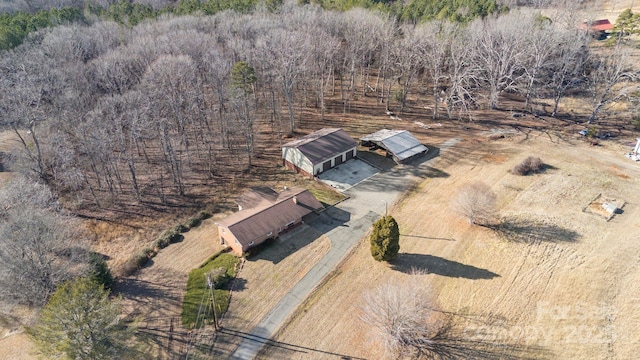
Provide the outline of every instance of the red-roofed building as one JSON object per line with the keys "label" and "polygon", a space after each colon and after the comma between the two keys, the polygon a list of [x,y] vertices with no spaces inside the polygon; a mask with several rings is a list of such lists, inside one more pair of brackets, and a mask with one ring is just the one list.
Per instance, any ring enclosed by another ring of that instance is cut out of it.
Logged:
{"label": "red-roofed building", "polygon": [[593,36],[597,38],[604,38],[608,32],[610,32],[615,26],[607,19],[599,19],[601,20],[586,21],[580,24],[580,29],[585,30]]}
{"label": "red-roofed building", "polygon": [[241,210],[217,222],[218,230],[221,242],[231,247],[237,255],[241,255],[249,249],[262,243],[270,238],[274,238],[287,229],[301,222],[305,216],[322,209],[323,205],[307,190],[299,188],[287,189],[279,194],[271,189],[257,188],[248,191],[237,201]]}

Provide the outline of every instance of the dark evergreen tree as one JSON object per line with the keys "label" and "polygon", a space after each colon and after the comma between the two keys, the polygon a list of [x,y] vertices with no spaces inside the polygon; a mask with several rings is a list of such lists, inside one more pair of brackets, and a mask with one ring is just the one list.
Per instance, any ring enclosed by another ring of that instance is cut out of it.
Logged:
{"label": "dark evergreen tree", "polygon": [[135,330],[127,326],[120,321],[121,314],[121,308],[119,300],[110,300],[108,290],[90,278],[79,278],[74,281],[63,284],[51,297],[40,313],[37,325],[26,330],[33,337],[40,353],[46,356],[73,359],[117,359],[134,358],[132,351],[126,346]]}
{"label": "dark evergreen tree", "polygon": [[376,221],[373,225],[373,229],[370,238],[372,256],[378,261],[390,261],[396,257],[400,249],[399,240],[399,228],[397,223],[392,216],[388,215]]}

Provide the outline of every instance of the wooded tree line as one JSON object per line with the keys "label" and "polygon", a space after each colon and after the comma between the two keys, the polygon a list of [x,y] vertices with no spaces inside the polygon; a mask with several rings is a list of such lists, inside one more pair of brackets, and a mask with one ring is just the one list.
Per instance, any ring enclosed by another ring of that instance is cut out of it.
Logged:
{"label": "wooded tree line", "polygon": [[29,33],[48,27],[84,20],[81,8],[71,7],[65,7],[60,9],[55,8],[48,10],[41,10],[35,13],[19,12],[14,14],[4,13],[0,13],[0,50],[4,50],[16,47],[22,43]]}
{"label": "wooded tree line", "polygon": [[[575,27],[575,18],[550,19],[518,12],[476,20],[467,26],[441,21],[415,25],[399,22],[386,14],[360,9],[339,13],[323,10],[317,6],[286,3],[276,13],[265,9],[248,14],[226,12],[211,16],[168,16],[130,28],[111,22],[97,22],[91,26],[71,25],[42,30],[18,48],[1,53],[0,114],[3,126],[14,130],[21,142],[24,156],[16,167],[50,184],[57,192],[74,195],[78,203],[102,206],[125,198],[152,203],[167,203],[167,197],[189,195],[194,187],[228,181],[230,175],[250,168],[257,149],[263,149],[296,130],[304,107],[316,107],[322,121],[326,111],[348,112],[355,96],[375,97],[379,107],[403,113],[410,97],[430,106],[429,117],[468,120],[473,109],[486,106],[493,109],[500,107],[500,95],[506,92],[522,93],[527,111],[538,97],[554,99],[553,116],[557,114],[558,105],[569,92],[592,97],[595,104],[590,119],[595,120],[607,104],[630,92],[626,86],[621,93],[620,83],[635,77],[622,44],[592,52],[587,35]],[[341,107],[328,108],[328,99]]]}
{"label": "wooded tree line", "polygon": [[[180,0],[176,1],[160,0],[153,1],[119,0],[60,0],[53,2],[37,0],[24,0],[1,4],[0,10],[0,49],[9,49],[21,44],[28,34],[37,30],[52,26],[77,22],[87,22],[96,16],[104,20],[111,20],[121,25],[134,26],[147,19],[154,19],[163,14],[183,15],[196,14],[213,15],[225,10],[233,10],[240,13],[248,13],[260,6],[271,12],[278,11],[283,4],[284,0]],[[359,7],[381,11],[401,21],[417,22],[438,19],[444,19],[465,24],[477,17],[484,17],[493,13],[507,11],[508,7],[499,5],[495,0],[412,0],[406,4],[399,1],[380,2],[373,0],[346,0],[330,1],[318,0],[313,2],[327,9],[344,11],[352,8]],[[309,0],[300,0],[299,3],[309,3]]]}

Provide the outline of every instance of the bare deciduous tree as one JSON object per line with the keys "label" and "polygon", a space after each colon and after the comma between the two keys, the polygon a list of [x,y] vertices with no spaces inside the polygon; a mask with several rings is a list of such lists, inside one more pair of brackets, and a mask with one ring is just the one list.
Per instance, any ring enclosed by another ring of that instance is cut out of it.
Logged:
{"label": "bare deciduous tree", "polygon": [[465,185],[460,191],[454,202],[454,210],[467,219],[469,223],[485,226],[493,224],[496,219],[496,195],[487,184],[480,182],[474,182]]}
{"label": "bare deciduous tree", "polygon": [[[23,181],[19,185],[11,183],[0,190],[0,216],[2,220],[0,226],[0,298],[7,302],[34,305],[42,305],[58,284],[88,271],[89,252],[78,226],[72,219],[41,207],[55,208],[55,202],[48,191],[41,185],[18,179]],[[16,198],[15,194],[26,194],[25,198]],[[6,191],[24,190],[11,194]]]}
{"label": "bare deciduous tree", "polygon": [[451,37],[451,41],[449,45],[450,61],[450,65],[447,73],[448,87],[445,93],[445,98],[447,114],[448,118],[452,118],[454,110],[458,111],[460,118],[462,114],[470,115],[470,111],[476,102],[475,89],[477,89],[479,81],[479,69],[473,59],[473,52],[471,48],[468,44],[470,40],[470,33],[465,29],[452,29]]}
{"label": "bare deciduous tree", "polygon": [[626,48],[622,43],[618,42],[612,49],[603,49],[603,52],[593,57],[589,67],[589,87],[593,100],[594,107],[588,121],[589,124],[596,120],[601,111],[608,105],[626,97],[638,89],[638,84],[624,84],[625,81],[633,81],[638,77],[638,73],[632,68],[631,49]]}
{"label": "bare deciduous tree", "polygon": [[499,103],[499,95],[505,91],[514,89],[515,85],[522,73],[522,62],[525,47],[524,38],[521,34],[520,22],[522,18],[517,14],[512,16],[503,16],[493,19],[477,20],[470,25],[470,32],[473,36],[474,50],[474,57],[481,74],[481,78],[487,87],[489,100],[489,109],[496,109]]}
{"label": "bare deciduous tree", "polygon": [[412,278],[397,282],[388,282],[364,294],[361,309],[360,319],[369,326],[380,341],[384,350],[389,358],[398,358],[403,356],[416,357],[437,354],[438,344],[436,336],[443,324],[434,304],[428,287],[418,281],[415,277],[426,273],[419,270],[414,270],[410,273]]}
{"label": "bare deciduous tree", "polygon": [[549,69],[549,75],[546,77],[547,87],[551,93],[554,102],[551,116],[556,118],[560,101],[566,94],[569,89],[576,87],[584,80],[583,77],[584,68],[589,58],[589,50],[587,46],[587,35],[580,31],[567,31],[560,35],[560,40]]}
{"label": "bare deciduous tree", "polygon": [[450,57],[449,48],[449,44],[452,40],[451,36],[454,30],[453,26],[447,23],[441,22],[435,22],[423,26],[416,29],[415,35],[419,37],[418,46],[418,50],[423,58],[425,71],[426,75],[431,87],[431,93],[433,100],[432,118],[435,120],[438,116],[439,104],[444,98],[441,93],[442,91],[441,86],[446,78],[446,73],[449,67]]}

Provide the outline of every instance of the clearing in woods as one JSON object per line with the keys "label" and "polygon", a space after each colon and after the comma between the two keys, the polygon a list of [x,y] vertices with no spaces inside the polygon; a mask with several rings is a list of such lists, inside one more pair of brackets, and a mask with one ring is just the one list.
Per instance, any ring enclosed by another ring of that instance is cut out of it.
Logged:
{"label": "clearing in woods", "polygon": [[[640,317],[635,307],[640,291],[636,285],[640,278],[640,248],[637,243],[640,230],[640,166],[621,155],[626,149],[610,142],[595,148],[572,136],[564,138],[540,132],[513,134],[497,141],[466,138],[455,146],[460,150],[445,153],[434,166],[450,176],[427,178],[390,212],[400,224],[401,248],[398,259],[389,264],[374,262],[365,239],[355,251],[314,294],[307,299],[274,339],[276,345],[263,349],[259,359],[335,358],[335,353],[354,358],[380,359],[384,353],[370,329],[357,318],[363,293],[381,283],[400,281],[413,276],[431,288],[436,304],[450,316],[459,337],[461,352],[471,357],[511,359],[520,358],[548,359],[557,358],[633,358],[640,338],[636,330]],[[489,184],[498,196],[499,215],[506,221],[502,232],[470,225],[451,210],[451,202],[464,183],[480,180]],[[627,203],[608,223],[603,216],[582,211],[601,192]],[[549,167],[542,173],[523,177],[510,174],[509,170],[529,155],[541,157]],[[427,275],[410,275],[413,268],[428,271]]]}

